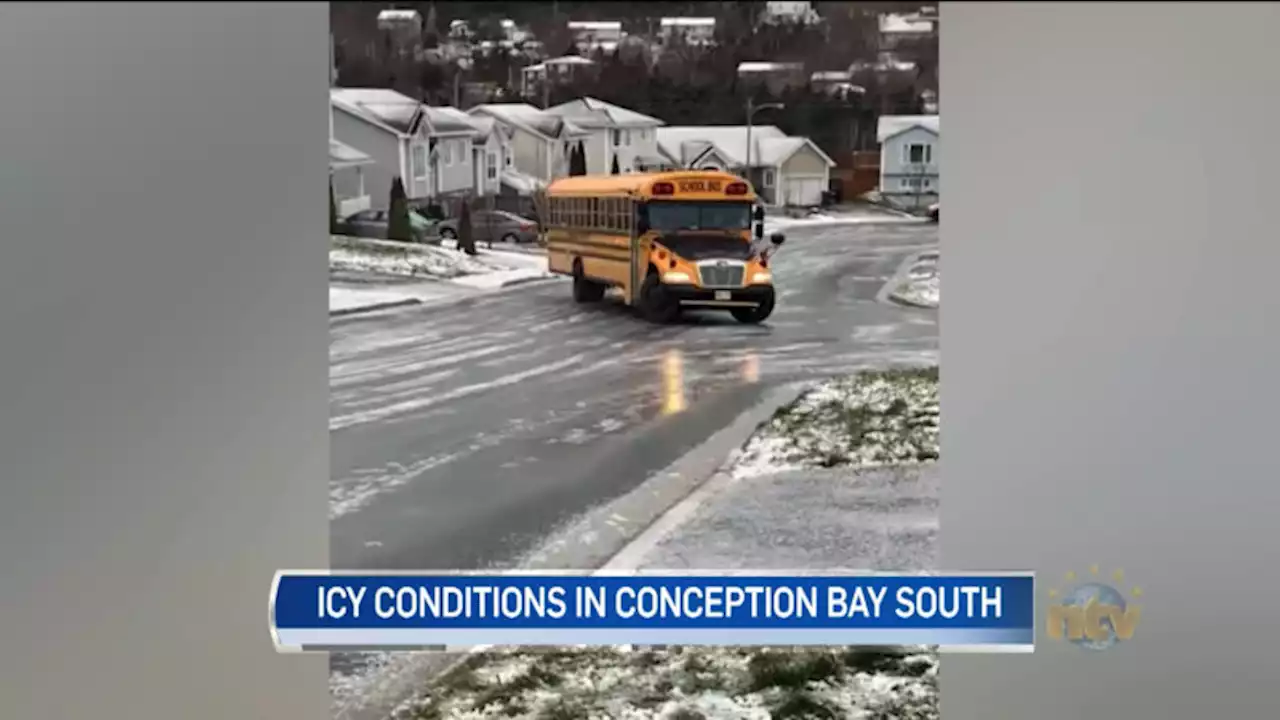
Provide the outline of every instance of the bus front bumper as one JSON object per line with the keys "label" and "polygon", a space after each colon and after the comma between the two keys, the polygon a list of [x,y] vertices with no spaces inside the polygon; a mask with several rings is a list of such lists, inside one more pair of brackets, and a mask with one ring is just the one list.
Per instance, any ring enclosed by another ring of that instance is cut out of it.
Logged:
{"label": "bus front bumper", "polygon": [[668,284],[663,286],[664,295],[684,306],[697,307],[754,307],[775,301],[775,291],[772,285],[757,285],[728,289],[704,289],[693,286]]}

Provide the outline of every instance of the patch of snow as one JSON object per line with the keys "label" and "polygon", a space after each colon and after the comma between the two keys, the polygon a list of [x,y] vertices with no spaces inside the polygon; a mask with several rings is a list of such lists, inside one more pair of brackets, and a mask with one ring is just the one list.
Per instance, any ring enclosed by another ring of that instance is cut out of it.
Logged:
{"label": "patch of snow", "polygon": [[877,208],[868,208],[848,211],[816,212],[803,217],[787,217],[783,216],[765,217],[765,234],[782,231],[792,227],[805,226],[879,224],[893,223],[902,224],[917,224],[927,222],[927,219],[893,211]]}
{"label": "patch of snow", "polygon": [[896,299],[910,304],[935,308],[940,306],[940,279],[937,273],[924,277],[910,279],[895,290],[893,294]]}
{"label": "patch of snow", "polygon": [[816,385],[789,407],[782,409],[751,438],[729,469],[735,478],[752,477],[806,467],[860,466],[867,467],[931,461],[938,457],[938,381],[935,369],[870,371]]}
{"label": "patch of snow", "polygon": [[867,716],[937,718],[937,657],[926,649],[844,649],[688,648],[656,647],[522,649],[518,648],[489,648],[470,656],[463,664],[436,680],[426,695],[402,706],[391,716],[396,720],[429,717],[469,718],[534,717],[565,717],[670,720],[695,717],[726,720],[767,719],[781,715],[858,718]]}
{"label": "patch of snow", "polygon": [[335,241],[330,250],[330,269],[335,270],[362,271],[390,275],[441,279],[478,289],[496,289],[512,282],[549,276],[545,254],[480,249],[474,257],[458,250],[455,243],[436,245],[399,243],[349,238]]}

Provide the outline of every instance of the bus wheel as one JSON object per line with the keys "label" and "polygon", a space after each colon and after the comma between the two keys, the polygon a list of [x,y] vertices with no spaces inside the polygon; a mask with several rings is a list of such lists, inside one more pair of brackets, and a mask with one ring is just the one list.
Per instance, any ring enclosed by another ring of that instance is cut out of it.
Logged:
{"label": "bus wheel", "polygon": [[771,314],[775,305],[774,297],[771,295],[759,305],[752,307],[739,307],[730,309],[731,314],[737,321],[747,324],[759,324],[768,318]]}
{"label": "bus wheel", "polygon": [[583,271],[581,260],[576,260],[574,268],[572,293],[574,300],[579,303],[591,303],[598,302],[603,298],[606,287],[585,278]]}
{"label": "bus wheel", "polygon": [[679,317],[681,308],[678,303],[667,296],[656,272],[650,272],[646,277],[641,288],[640,299],[640,306],[642,314],[650,321],[659,324],[671,323]]}

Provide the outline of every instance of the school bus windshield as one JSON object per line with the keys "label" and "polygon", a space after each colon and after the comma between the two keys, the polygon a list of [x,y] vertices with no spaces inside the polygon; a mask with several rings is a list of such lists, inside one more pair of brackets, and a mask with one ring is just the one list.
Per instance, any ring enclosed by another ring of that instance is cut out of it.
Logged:
{"label": "school bus windshield", "polygon": [[749,229],[751,224],[751,208],[751,203],[714,201],[710,202],[651,202],[647,203],[648,226],[651,230],[658,231],[700,230],[737,231]]}

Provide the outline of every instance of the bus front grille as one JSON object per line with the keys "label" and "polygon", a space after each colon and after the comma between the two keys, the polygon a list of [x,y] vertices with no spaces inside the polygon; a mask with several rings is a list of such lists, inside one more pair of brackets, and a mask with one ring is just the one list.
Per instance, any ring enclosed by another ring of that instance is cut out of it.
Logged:
{"label": "bus front grille", "polygon": [[742,287],[745,269],[744,264],[722,261],[713,261],[705,263],[701,263],[698,267],[702,286],[712,288],[733,288]]}

